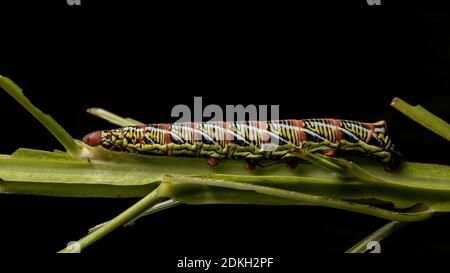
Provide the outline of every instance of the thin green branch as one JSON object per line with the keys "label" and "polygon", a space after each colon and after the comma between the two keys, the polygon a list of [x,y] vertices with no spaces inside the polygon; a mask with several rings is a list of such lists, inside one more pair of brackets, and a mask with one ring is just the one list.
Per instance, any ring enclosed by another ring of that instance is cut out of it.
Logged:
{"label": "thin green branch", "polygon": [[70,154],[77,156],[82,154],[82,147],[80,147],[65,129],[61,126],[50,116],[45,114],[37,108],[24,96],[21,88],[8,78],[4,77],[0,75],[0,87],[1,87],[18,102],[28,111],[43,125],[47,128],[50,132],[64,147]]}
{"label": "thin green branch", "polygon": [[163,185],[161,185],[139,201],[132,206],[104,225],[95,231],[91,233],[79,240],[74,244],[68,246],[60,251],[58,253],[70,253],[77,252],[81,251],[117,228],[129,222],[153,206],[161,200],[163,191],[162,189]]}
{"label": "thin green branch", "polygon": [[90,108],[86,110],[88,113],[100,118],[101,118],[113,124],[120,126],[132,126],[136,125],[143,124],[143,123],[133,119],[128,118],[124,118],[101,108]]}
{"label": "thin green branch", "polygon": [[296,155],[300,158],[317,165],[321,167],[322,168],[335,173],[342,177],[347,177],[350,175],[349,174],[343,167],[338,165],[333,162],[329,161],[327,157],[319,156],[312,153],[306,150],[302,149],[298,149],[292,153]]}
{"label": "thin green branch", "polygon": [[421,106],[420,105],[412,106],[401,99],[396,97],[391,103],[391,107],[392,106],[407,116],[428,129],[441,136],[450,142],[450,126],[447,122],[433,114]]}
{"label": "thin green branch", "polygon": [[363,253],[367,251],[367,247],[370,242],[373,241],[379,242],[385,238],[402,229],[408,225],[410,223],[406,222],[392,221],[387,224],[381,228],[371,234],[346,251],[345,253]]}
{"label": "thin green branch", "polygon": [[126,120],[132,124],[136,125],[145,124],[145,123],[139,121],[132,118],[127,117],[127,118],[124,119]]}
{"label": "thin green branch", "polygon": [[[346,253],[363,253],[367,251],[367,246],[371,241],[375,241],[379,243],[384,239],[402,229],[412,222],[404,222],[392,221],[368,236],[346,251]],[[411,208],[408,212],[419,212],[427,209],[426,205],[422,203],[418,203],[418,204]]]}
{"label": "thin green branch", "polygon": [[[145,216],[151,215],[151,214],[165,210],[179,205],[182,204],[182,203],[173,199],[169,199],[155,205],[146,211],[139,215],[134,218],[124,225],[124,226],[128,226],[134,224],[135,221]],[[110,222],[108,221],[97,225],[92,228],[89,229],[88,233],[91,233],[97,230],[108,223]]]}

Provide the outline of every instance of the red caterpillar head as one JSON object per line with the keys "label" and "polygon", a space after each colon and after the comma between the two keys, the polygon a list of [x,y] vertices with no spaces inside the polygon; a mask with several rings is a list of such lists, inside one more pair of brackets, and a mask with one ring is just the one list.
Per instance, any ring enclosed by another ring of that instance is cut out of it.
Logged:
{"label": "red caterpillar head", "polygon": [[115,141],[116,137],[113,137],[113,130],[104,130],[100,131],[97,131],[90,133],[84,137],[83,137],[82,141],[88,145],[93,147],[97,146],[101,146],[105,148],[113,150],[117,150],[119,148],[114,148],[115,146]]}
{"label": "red caterpillar head", "polygon": [[128,150],[128,145],[133,145],[137,143],[142,143],[144,136],[143,132],[145,128],[145,125],[139,125],[137,126],[129,126],[116,129],[108,130],[96,131],[91,133],[87,135],[83,138],[83,142],[91,146],[101,146],[107,149],[114,150],[112,151]]}
{"label": "red caterpillar head", "polygon": [[95,131],[85,136],[82,140],[85,143],[91,146],[96,146],[101,145],[103,144],[102,137],[102,131]]}

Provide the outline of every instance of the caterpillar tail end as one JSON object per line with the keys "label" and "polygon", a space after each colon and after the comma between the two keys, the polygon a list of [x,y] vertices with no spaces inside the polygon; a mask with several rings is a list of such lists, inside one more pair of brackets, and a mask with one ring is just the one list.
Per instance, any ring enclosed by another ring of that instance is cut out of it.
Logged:
{"label": "caterpillar tail end", "polygon": [[399,152],[393,149],[390,152],[391,156],[389,162],[388,162],[384,165],[384,169],[389,172],[396,171],[394,170],[398,169],[404,160],[404,159],[403,155]]}

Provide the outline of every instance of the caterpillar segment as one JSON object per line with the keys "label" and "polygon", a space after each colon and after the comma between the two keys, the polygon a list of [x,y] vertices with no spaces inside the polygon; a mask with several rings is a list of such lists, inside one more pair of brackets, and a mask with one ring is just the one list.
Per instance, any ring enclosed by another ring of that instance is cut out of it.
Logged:
{"label": "caterpillar segment", "polygon": [[339,154],[357,154],[371,158],[375,158],[384,163],[386,170],[391,171],[397,168],[402,162],[402,156],[395,148],[388,134],[385,120],[374,123],[364,123],[350,120],[328,119],[308,119],[298,120],[221,122],[217,121],[201,123],[197,122],[166,124],[155,124],[131,126],[109,130],[96,131],[85,136],[82,140],[87,144],[93,146],[99,146],[116,151],[123,151],[165,156],[175,156],[206,157],[211,168],[217,165],[221,159],[246,159],[246,170],[253,170],[260,160],[268,159],[286,163],[289,168],[295,168],[299,160],[299,156],[294,152],[300,148],[313,153],[320,153],[330,157]]}

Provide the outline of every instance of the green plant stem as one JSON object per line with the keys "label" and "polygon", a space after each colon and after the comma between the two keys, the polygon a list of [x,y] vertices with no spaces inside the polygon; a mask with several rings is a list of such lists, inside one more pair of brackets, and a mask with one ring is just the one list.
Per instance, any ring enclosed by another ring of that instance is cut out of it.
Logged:
{"label": "green plant stem", "polygon": [[367,251],[367,246],[369,242],[374,241],[380,242],[380,241],[398,231],[402,229],[410,223],[407,222],[392,221],[387,224],[381,228],[371,234],[349,249],[344,253],[363,253]]}
{"label": "green plant stem", "polygon": [[51,116],[45,114],[37,108],[24,96],[21,88],[8,78],[4,77],[0,75],[0,87],[1,87],[18,102],[28,111],[43,125],[47,128],[50,132],[64,147],[70,154],[77,156],[82,153],[82,149],[75,141],[65,129],[58,124]]}
{"label": "green plant stem", "polygon": [[[408,222],[404,222],[392,221],[387,224],[373,233],[368,236],[346,251],[346,253],[363,253],[367,251],[367,246],[370,241],[375,241],[380,242],[384,239],[402,229],[412,223]],[[418,212],[427,209],[427,205],[420,203],[411,208],[408,212]]]}
{"label": "green plant stem", "polygon": [[299,148],[291,152],[300,158],[309,162],[317,165],[321,167],[322,168],[335,173],[341,176],[346,177],[347,175],[346,171],[340,166],[334,163],[327,160],[327,157],[318,156],[306,150]]}
{"label": "green plant stem", "polygon": [[161,193],[163,185],[161,185],[139,201],[132,206],[104,225],[95,231],[89,234],[78,241],[77,240],[78,245],[76,249],[70,245],[58,252],[60,253],[71,253],[77,250],[81,251],[90,245],[103,237],[117,228],[129,222],[137,216],[141,214],[157,203],[162,199]]}
{"label": "green plant stem", "polygon": [[[182,203],[173,199],[169,199],[169,200],[164,201],[155,205],[146,211],[139,215],[134,218],[127,223],[124,224],[124,226],[128,226],[131,225],[137,220],[145,216],[151,215],[151,214],[165,210],[179,205],[182,204]],[[108,223],[110,222],[108,221],[103,223],[99,224],[94,227],[89,229],[88,233],[91,233],[97,230]]]}
{"label": "green plant stem", "polygon": [[270,187],[230,181],[209,179],[192,177],[183,177],[167,176],[162,180],[171,185],[166,192],[168,197],[183,201],[183,197],[185,184],[195,184],[205,186],[212,186],[247,191],[253,191],[257,193],[278,198],[292,200],[308,205],[326,206],[327,207],[345,210],[374,216],[390,220],[410,222],[411,221],[422,221],[432,216],[434,212],[431,208],[420,212],[399,212],[391,211],[368,205],[320,196],[313,195]]}
{"label": "green plant stem", "polygon": [[[133,183],[140,188],[127,194],[137,194],[139,190],[148,195],[110,221],[100,226],[78,242],[81,250],[103,237],[115,229],[148,214],[170,207],[158,202],[163,198],[175,198],[177,202],[201,204],[225,202],[232,203],[281,204],[287,203],[323,206],[366,214],[396,221],[389,224],[365,239],[382,239],[404,225],[400,222],[425,220],[436,212],[450,211],[450,203],[448,199],[448,183],[439,183],[449,175],[448,167],[429,165],[425,168],[419,164],[410,163],[404,164],[402,171],[394,175],[381,172],[370,163],[362,168],[344,160],[317,155],[303,150],[297,151],[299,157],[333,173],[320,171],[304,166],[308,171],[286,173],[274,167],[257,170],[254,174],[241,173],[238,162],[223,163],[213,171],[203,169],[200,160],[194,159],[185,160],[172,158],[171,159],[114,153],[103,149],[88,147],[83,143],[72,138],[54,119],[37,109],[23,94],[21,89],[7,78],[0,76],[0,86],[33,115],[56,137],[67,150],[68,154],[80,158],[89,158],[90,160],[79,160],[56,153],[38,151],[22,150],[14,156],[0,156],[1,174],[0,192],[47,194],[63,193],[76,197],[85,191],[84,195],[123,195],[122,188],[129,188]],[[432,131],[450,140],[450,126],[443,120],[438,118],[420,106],[413,107],[396,97],[391,105]],[[359,198],[373,197],[378,195],[384,200],[403,207],[407,204],[427,201],[428,208],[418,211],[406,213],[381,209],[373,206],[358,203]],[[87,111],[120,126],[138,125],[142,123],[129,118],[122,118],[99,107]],[[365,194],[356,195],[353,190],[350,199],[342,196],[338,188],[328,189],[328,186],[346,187],[361,181],[373,183],[376,187],[371,189],[367,183],[358,183],[358,191],[367,190]],[[230,176],[225,180],[220,180],[189,176],[189,175],[220,176]],[[277,181],[276,186],[256,185],[252,183],[270,183],[268,173]],[[394,195],[380,195],[378,187],[396,191]],[[314,191],[306,193],[302,187],[306,183],[314,184]],[[427,192],[421,191],[411,199],[411,194],[417,193],[417,188],[427,188]],[[74,249],[69,246],[60,252],[70,252]],[[335,173],[347,179],[333,177]],[[203,199],[198,200],[198,194],[203,194]],[[281,188],[294,186],[295,190]],[[232,199],[227,199],[226,195],[231,193]],[[89,190],[84,189],[86,184],[90,185]],[[97,187],[98,193],[90,193]],[[179,176],[167,176],[167,174],[178,174]],[[325,192],[319,186],[327,187]],[[317,177],[310,176],[317,173]],[[153,192],[147,193],[157,187]],[[327,193],[331,196],[322,195]]]}
{"label": "green plant stem", "polygon": [[436,116],[421,106],[420,105],[412,106],[401,99],[396,97],[391,103],[391,107],[392,106],[407,116],[423,126],[446,139],[446,140],[450,141],[450,126],[447,122]]}
{"label": "green plant stem", "polygon": [[165,176],[162,183],[152,192],[122,213],[83,238],[78,241],[78,248],[74,248],[69,246],[59,252],[62,253],[69,253],[78,250],[82,250],[103,237],[117,228],[126,224],[142,215],[161,200],[163,197],[178,199],[182,202],[183,195],[192,190],[189,185],[211,186],[246,191],[253,191],[260,194],[284,199],[293,200],[306,204],[324,206],[356,212],[398,221],[420,221],[426,219],[432,215],[433,211],[424,211],[413,213],[407,213],[395,212],[361,204],[306,194],[297,192],[250,184],[229,181],[190,177],[181,177]]}
{"label": "green plant stem", "polygon": [[120,126],[132,126],[142,124],[144,123],[128,118],[124,118],[101,108],[90,108],[86,110],[88,113],[100,118],[104,119],[113,124]]}

